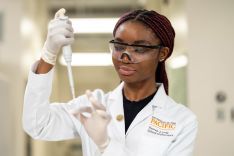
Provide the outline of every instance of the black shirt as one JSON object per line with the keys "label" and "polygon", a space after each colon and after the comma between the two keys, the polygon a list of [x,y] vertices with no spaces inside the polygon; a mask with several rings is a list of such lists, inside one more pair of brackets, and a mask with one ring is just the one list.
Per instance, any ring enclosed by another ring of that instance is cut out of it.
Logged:
{"label": "black shirt", "polygon": [[131,101],[126,98],[124,94],[124,91],[122,91],[123,97],[123,106],[124,110],[125,126],[125,133],[126,133],[130,125],[138,113],[152,100],[156,92],[156,91],[151,95],[141,100],[137,101]]}

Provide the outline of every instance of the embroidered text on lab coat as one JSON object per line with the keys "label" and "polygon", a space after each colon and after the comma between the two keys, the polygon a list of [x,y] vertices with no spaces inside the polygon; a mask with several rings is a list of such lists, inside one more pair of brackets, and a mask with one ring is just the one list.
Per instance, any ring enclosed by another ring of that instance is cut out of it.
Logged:
{"label": "embroidered text on lab coat", "polygon": [[171,122],[163,121],[153,116],[151,117],[153,118],[151,118],[149,127],[147,131],[152,134],[163,136],[169,136],[167,137],[173,136],[173,133],[176,127],[176,123],[175,122]]}

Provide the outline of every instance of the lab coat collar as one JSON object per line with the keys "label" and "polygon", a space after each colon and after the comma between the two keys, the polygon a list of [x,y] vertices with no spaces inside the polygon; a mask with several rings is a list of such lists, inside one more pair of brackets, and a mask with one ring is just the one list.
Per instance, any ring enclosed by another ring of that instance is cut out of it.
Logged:
{"label": "lab coat collar", "polygon": [[107,111],[109,111],[112,116],[112,121],[116,127],[116,129],[119,131],[114,134],[114,135],[118,135],[117,138],[122,139],[119,141],[124,142],[125,138],[125,124],[124,120],[119,121],[118,119],[117,121],[117,116],[122,115],[124,115],[123,107],[123,103],[122,90],[124,83],[122,82],[116,89],[111,92],[109,96],[108,101]]}
{"label": "lab coat collar", "polygon": [[[163,109],[165,101],[167,97],[167,95],[165,91],[164,87],[162,83],[157,83],[158,87],[159,85],[158,90],[154,97],[148,105],[150,104],[152,107],[152,105],[158,108]],[[121,82],[119,86],[114,90],[110,93],[109,99],[112,100],[120,101],[120,99],[122,103],[123,102],[122,91],[124,84],[124,82]],[[124,106],[119,104],[118,106],[122,107]],[[120,98],[121,96],[121,100]]]}
{"label": "lab coat collar", "polygon": [[159,87],[157,92],[151,101],[140,111],[132,122],[127,131],[126,136],[127,136],[130,131],[134,129],[137,125],[146,119],[150,116],[153,116],[155,111],[160,112],[158,111],[163,111],[166,105],[166,100],[167,96],[165,92],[163,84],[159,84],[158,83]]}
{"label": "lab coat collar", "polygon": [[[159,87],[157,92],[153,99],[141,110],[132,122],[126,134],[127,135],[135,126],[148,117],[152,115],[153,115],[153,111],[156,109],[159,111],[164,109],[167,97],[163,84],[159,84],[161,83],[157,84]],[[121,137],[125,137],[125,125],[124,120],[120,121],[119,121],[116,119],[118,115],[124,115],[123,104],[123,100],[122,91],[124,83],[123,81],[117,88],[110,93],[109,100],[110,100],[109,103],[110,104],[109,108],[110,114],[112,114],[113,121],[117,126],[120,132]]]}

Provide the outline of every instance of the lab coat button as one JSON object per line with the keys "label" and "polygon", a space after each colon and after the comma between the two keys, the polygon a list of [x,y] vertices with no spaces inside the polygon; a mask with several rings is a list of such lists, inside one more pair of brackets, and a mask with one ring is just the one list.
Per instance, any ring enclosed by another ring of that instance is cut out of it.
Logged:
{"label": "lab coat button", "polygon": [[123,121],[124,117],[124,116],[120,114],[116,116],[116,120],[120,122],[121,121]]}

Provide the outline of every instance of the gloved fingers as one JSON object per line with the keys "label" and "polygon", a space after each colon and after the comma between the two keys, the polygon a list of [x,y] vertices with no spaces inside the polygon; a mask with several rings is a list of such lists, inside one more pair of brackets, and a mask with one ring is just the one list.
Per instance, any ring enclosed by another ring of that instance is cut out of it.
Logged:
{"label": "gloved fingers", "polygon": [[66,24],[65,20],[55,19],[54,19],[50,21],[48,25],[48,29],[52,29],[58,25],[61,24]]}
{"label": "gloved fingers", "polygon": [[67,24],[72,25],[72,23],[70,19],[68,17],[67,19],[61,18],[55,18],[57,19],[53,19],[48,23],[53,25],[59,23],[63,23]]}
{"label": "gloved fingers", "polygon": [[74,31],[73,27],[72,26],[72,25],[65,23],[58,23],[58,24],[53,26],[49,29],[51,29],[51,31],[58,29],[64,29],[69,31],[73,33]]}
{"label": "gloved fingers", "polygon": [[58,30],[54,30],[52,33],[51,31],[47,37],[47,39],[54,43],[58,44],[59,43],[61,42],[59,41],[67,40],[65,39],[70,38],[74,39],[74,33],[71,32],[66,30],[67,29],[56,29]]}
{"label": "gloved fingers", "polygon": [[88,113],[87,111],[81,112],[80,113],[78,117],[80,121],[84,124],[87,120],[91,119],[92,120],[97,120],[95,121],[99,120],[99,122],[101,121],[108,124],[110,122],[111,118],[111,116],[103,110],[96,110],[92,107],[89,107]]}
{"label": "gloved fingers", "polygon": [[66,29],[61,28],[56,30],[53,31],[53,33],[52,31],[50,35],[52,36],[59,35],[63,36],[67,38],[71,38],[74,37],[74,33],[69,31]]}
{"label": "gloved fingers", "polygon": [[64,46],[72,44],[74,42],[74,38],[66,38],[63,36],[60,37],[57,37],[55,41],[53,41],[55,45],[56,44],[58,46],[54,47],[56,46],[52,47],[47,45],[44,46],[46,51],[50,52],[51,54],[56,55],[53,57],[56,57],[57,50],[55,50]]}
{"label": "gloved fingers", "polygon": [[62,43],[62,46],[64,46],[72,44],[74,42],[74,38],[65,38]]}
{"label": "gloved fingers", "polygon": [[87,90],[86,93],[86,95],[91,103],[95,110],[99,110],[97,109],[102,110],[106,111],[106,108],[93,96],[90,90]]}
{"label": "gloved fingers", "polygon": [[107,121],[108,123],[110,121],[111,117],[106,111],[100,110],[96,110],[97,114]]}
{"label": "gloved fingers", "polygon": [[74,38],[74,33],[71,32],[65,29],[59,29],[55,30],[48,35],[48,38],[52,41],[59,41],[60,39],[67,38]]}
{"label": "gloved fingers", "polygon": [[68,20],[66,24],[67,24],[66,29],[67,29],[72,32],[74,32],[74,30],[72,24],[70,20]]}
{"label": "gloved fingers", "polygon": [[54,42],[52,43],[57,46],[50,47],[52,46],[47,46],[46,44],[46,49],[51,52],[56,54],[57,50],[55,49],[58,49],[62,47],[63,46],[68,45],[73,43],[74,39],[75,38],[66,38],[65,36],[61,35],[56,35],[58,36],[54,36],[50,38],[50,42]]}
{"label": "gloved fingers", "polygon": [[78,118],[83,125],[85,125],[85,123],[87,119],[87,117],[81,113],[81,115],[80,113]]}
{"label": "gloved fingers", "polygon": [[81,120],[81,117],[84,122],[84,119],[92,117],[91,116],[91,114],[93,111],[91,107],[87,106],[88,107],[81,107],[77,109],[74,109],[69,112],[71,114],[80,120]]}
{"label": "gloved fingers", "polygon": [[106,110],[104,106],[92,96],[89,98],[89,99],[92,105],[95,110],[104,110],[105,111]]}
{"label": "gloved fingers", "polygon": [[84,112],[91,113],[92,113],[92,108],[90,106],[87,106],[83,107],[79,107],[81,108],[71,110],[70,113],[75,116],[79,114]]}
{"label": "gloved fingers", "polygon": [[65,29],[71,32],[74,32],[74,30],[71,24],[69,24],[62,22],[59,22],[51,24],[48,26],[48,32],[53,32],[54,30],[61,29]]}
{"label": "gloved fingers", "polygon": [[70,19],[69,18],[66,22],[67,24],[72,25],[72,23]]}

